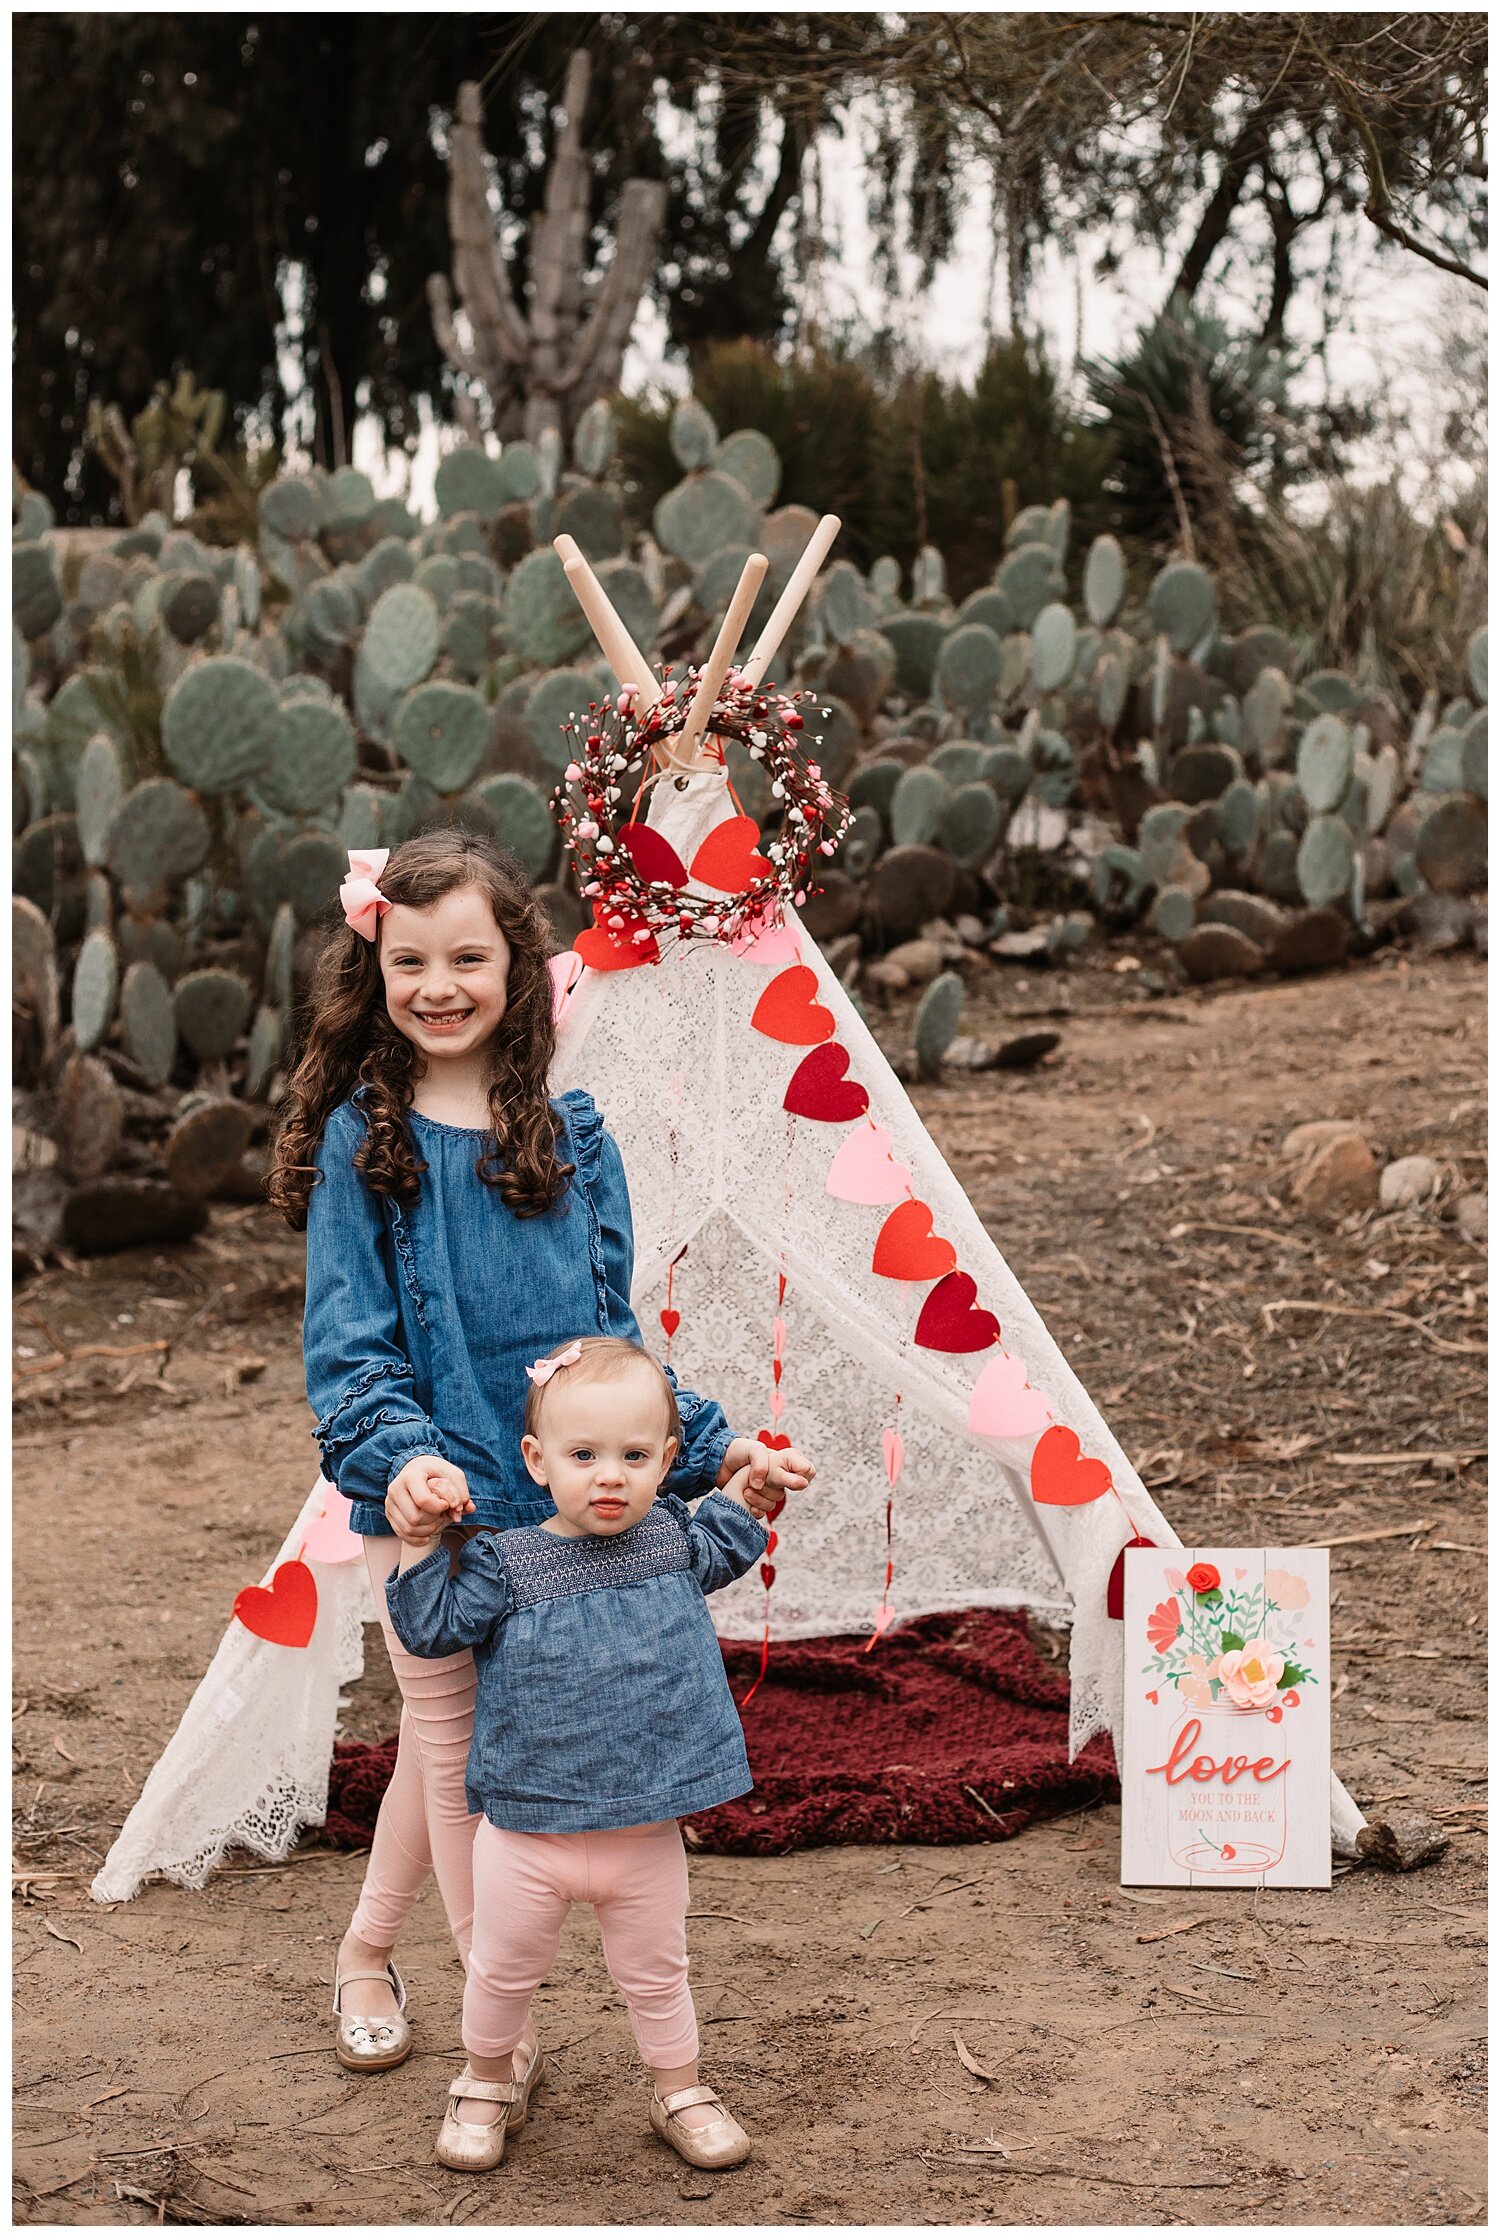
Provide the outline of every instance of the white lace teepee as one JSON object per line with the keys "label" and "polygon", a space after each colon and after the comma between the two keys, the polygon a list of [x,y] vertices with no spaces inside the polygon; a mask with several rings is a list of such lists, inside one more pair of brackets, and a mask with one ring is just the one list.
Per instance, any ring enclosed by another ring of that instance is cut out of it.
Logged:
{"label": "white lace teepee", "polygon": [[[215,1655],[91,1887],[93,1898],[104,1903],[128,1900],[149,1877],[199,1889],[233,1846],[272,1861],[284,1858],[305,1831],[324,1823],[340,1691],[363,1673],[363,1626],[376,1618],[364,1561],[311,1564],[319,1593],[313,1638],[301,1649],[262,1641],[233,1618]],[[278,1566],[295,1559],[332,1488],[319,1478],[262,1582],[268,1585]]]}

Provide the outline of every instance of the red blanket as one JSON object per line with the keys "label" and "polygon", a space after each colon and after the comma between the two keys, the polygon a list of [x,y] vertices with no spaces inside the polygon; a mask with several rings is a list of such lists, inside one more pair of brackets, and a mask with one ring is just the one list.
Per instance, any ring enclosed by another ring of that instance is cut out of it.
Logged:
{"label": "red blanket", "polygon": [[[1071,1765],[1067,1759],[1067,1678],[1039,1656],[1017,1611],[969,1611],[918,1618],[887,1633],[868,1654],[859,1639],[838,1638],[774,1644],[765,1679],[742,1712],[755,1792],[686,1822],[690,1846],[723,1853],[774,1854],[821,1844],[910,1842],[944,1844],[1009,1838],[1031,1821],[1119,1794],[1109,1740],[1096,1738]],[[340,1847],[367,1847],[397,1747],[394,1738],[372,1747],[336,1746],[324,1839]],[[725,1665],[737,1700],[743,1700],[760,1665],[758,1648],[725,1642]]]}

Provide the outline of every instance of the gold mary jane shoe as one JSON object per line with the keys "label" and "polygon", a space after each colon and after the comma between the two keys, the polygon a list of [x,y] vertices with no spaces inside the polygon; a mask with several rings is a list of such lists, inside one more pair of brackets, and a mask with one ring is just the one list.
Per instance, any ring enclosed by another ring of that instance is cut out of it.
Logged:
{"label": "gold mary jane shoe", "polygon": [[[700,2085],[673,2092],[662,2098],[653,2092],[649,2112],[652,2129],[689,2165],[702,2169],[720,2169],[738,2166],[748,2158],[752,2149],[750,2137],[728,2113],[715,2090]],[[698,2105],[713,2105],[720,2118],[702,2126],[687,2125],[679,2118],[684,2109]]]}
{"label": "gold mary jane shoe", "polygon": [[[335,2044],[336,2057],[345,2069],[354,2073],[384,2071],[402,2064],[411,2052],[411,2031],[404,2017],[407,1990],[393,1962],[384,1971],[364,1970],[336,1976],[332,2012],[338,2023]],[[343,2013],[342,1996],[348,1985],[366,1980],[386,1983],[396,1995],[399,2008],[394,2016],[376,2017]]]}
{"label": "gold mary jane shoe", "polygon": [[[467,2069],[453,2081],[435,2155],[442,2164],[460,2170],[487,2170],[501,2165],[507,2139],[524,2129],[532,2096],[544,2073],[545,2058],[539,2044],[533,2047],[523,2077],[503,2082],[482,2082],[471,2077]],[[487,2100],[508,2106],[507,2114],[492,2124],[471,2124],[458,2120],[456,2108],[465,2099]]]}

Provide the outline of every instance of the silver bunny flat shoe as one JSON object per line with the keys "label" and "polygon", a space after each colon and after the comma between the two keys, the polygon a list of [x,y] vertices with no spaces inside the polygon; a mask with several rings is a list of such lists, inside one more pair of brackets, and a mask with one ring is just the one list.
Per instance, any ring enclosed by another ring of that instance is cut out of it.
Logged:
{"label": "silver bunny flat shoe", "polygon": [[[412,2042],[410,2028],[404,2017],[407,1990],[393,1961],[382,1971],[367,1969],[336,1976],[332,2012],[338,2023],[335,2044],[336,2057],[345,2069],[355,2073],[384,2071],[400,2065],[409,2055]],[[350,1984],[365,1980],[385,1982],[395,1993],[398,2003],[397,2014],[378,2018],[345,2013],[342,2009],[343,1992]]]}

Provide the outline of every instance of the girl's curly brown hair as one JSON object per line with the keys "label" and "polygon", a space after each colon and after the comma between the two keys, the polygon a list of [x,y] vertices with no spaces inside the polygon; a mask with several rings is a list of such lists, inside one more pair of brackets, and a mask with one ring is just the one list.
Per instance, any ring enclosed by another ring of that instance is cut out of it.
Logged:
{"label": "girl's curly brown hair", "polygon": [[[550,1209],[574,1171],[556,1155],[560,1123],[547,1098],[547,1076],[555,1046],[547,921],[523,875],[492,842],[461,830],[440,830],[414,837],[394,850],[379,879],[381,891],[393,904],[426,909],[456,890],[473,886],[484,895],[510,950],[505,1014],[493,1041],[489,1101],[493,1133],[477,1161],[476,1172],[522,1218]],[[386,1005],[378,944],[341,925],[318,959],[310,988],[305,1042],[290,1077],[266,1192],[294,1229],[304,1229],[316,1174],[315,1155],[331,1112],[359,1087],[368,1130],[354,1161],[372,1190],[410,1207],[420,1195],[421,1161],[406,1123],[422,1061],[418,1050],[393,1024]]]}

